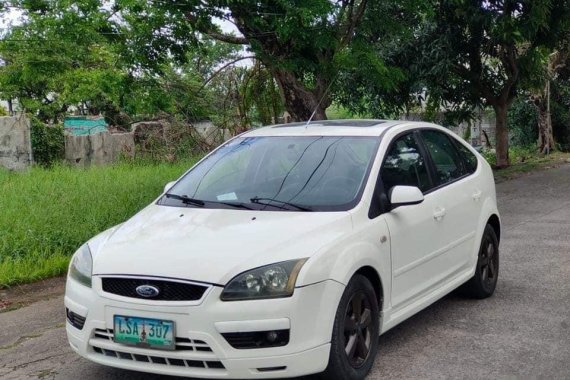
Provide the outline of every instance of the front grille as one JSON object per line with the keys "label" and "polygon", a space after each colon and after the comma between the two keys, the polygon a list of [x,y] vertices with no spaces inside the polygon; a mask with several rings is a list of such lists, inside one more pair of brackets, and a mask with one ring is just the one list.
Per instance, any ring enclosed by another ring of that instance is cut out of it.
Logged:
{"label": "front grille", "polygon": [[240,332],[238,333],[223,333],[222,335],[233,348],[240,349],[254,349],[258,348],[281,347],[286,345],[289,343],[290,335],[290,330],[277,330],[275,331]]}
{"label": "front grille", "polygon": [[71,325],[80,330],[82,330],[84,326],[86,319],[85,317],[81,317],[81,316],[71,311],[67,308],[66,307],[66,311],[67,319]]}
{"label": "front grille", "polygon": [[[198,340],[181,337],[176,337],[175,340],[176,340],[175,349],[177,351],[185,351],[208,352],[212,352],[212,350],[208,344],[202,340]],[[112,329],[95,329],[94,334],[94,339],[101,339],[107,341],[113,341],[114,334]]]}
{"label": "front grille", "polygon": [[[121,278],[107,277],[102,279],[102,287],[104,292],[115,294],[125,297],[161,301],[195,301],[200,300],[208,288],[207,286],[192,284],[188,283],[163,280],[154,280],[134,278]],[[137,293],[136,288],[143,285],[150,285],[159,289],[159,294],[151,298],[142,296]]]}
{"label": "front grille", "polygon": [[163,357],[147,355],[136,354],[120,351],[101,348],[96,346],[92,346],[94,352],[98,354],[125,360],[150,363],[170,366],[198,368],[221,370],[225,369],[225,368],[221,361],[187,360],[183,359]]}

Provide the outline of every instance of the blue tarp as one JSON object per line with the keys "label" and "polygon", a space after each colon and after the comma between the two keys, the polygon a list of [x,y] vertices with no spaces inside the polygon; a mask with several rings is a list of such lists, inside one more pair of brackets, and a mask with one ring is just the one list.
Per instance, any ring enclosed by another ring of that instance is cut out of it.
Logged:
{"label": "blue tarp", "polygon": [[108,131],[107,124],[102,116],[96,118],[84,116],[75,116],[73,117],[66,117],[64,123],[64,127],[65,131],[73,135],[80,136],[85,135],[89,135],[98,133]]}

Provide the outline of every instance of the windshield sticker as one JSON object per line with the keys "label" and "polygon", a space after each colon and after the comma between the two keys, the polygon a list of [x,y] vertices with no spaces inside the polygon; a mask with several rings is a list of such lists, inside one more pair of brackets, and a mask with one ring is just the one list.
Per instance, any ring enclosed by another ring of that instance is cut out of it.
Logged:
{"label": "windshield sticker", "polygon": [[217,196],[217,200],[220,201],[233,201],[238,199],[238,198],[235,192],[231,192],[231,193],[222,194]]}

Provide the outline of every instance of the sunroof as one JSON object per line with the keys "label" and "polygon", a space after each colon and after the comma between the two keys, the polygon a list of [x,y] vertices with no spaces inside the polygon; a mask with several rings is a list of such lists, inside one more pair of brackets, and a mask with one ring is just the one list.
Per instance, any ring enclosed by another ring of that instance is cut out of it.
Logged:
{"label": "sunroof", "polygon": [[[369,127],[376,126],[386,122],[383,120],[352,120],[349,119],[345,120],[329,120],[313,121],[309,123],[309,126],[314,127],[331,127],[335,126],[342,127]],[[298,122],[294,123],[284,124],[274,126],[271,128],[278,128],[303,127],[308,124],[305,122]]]}

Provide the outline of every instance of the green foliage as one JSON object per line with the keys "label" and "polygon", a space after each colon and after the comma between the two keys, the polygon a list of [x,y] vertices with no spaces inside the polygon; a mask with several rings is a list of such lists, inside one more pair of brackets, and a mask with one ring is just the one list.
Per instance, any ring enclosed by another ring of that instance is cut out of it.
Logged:
{"label": "green foliage", "polygon": [[[152,64],[134,60],[130,50],[133,44],[129,38],[137,40],[143,37],[129,29],[115,17],[117,9],[110,8],[101,2],[88,0],[68,0],[53,2],[32,2],[21,0],[15,2],[25,14],[24,24],[10,28],[7,34],[0,42],[0,57],[5,63],[0,69],[0,98],[17,99],[24,109],[44,122],[59,123],[72,108],[81,113],[93,115],[104,114],[109,122],[117,125],[128,124],[132,119],[152,117],[157,114],[165,113],[188,115],[188,120],[198,120],[206,118],[215,111],[211,106],[211,93],[202,88],[203,76],[194,65],[174,66],[173,58],[169,56]],[[201,60],[214,64],[226,56],[212,56]],[[219,54],[231,54],[232,49],[218,49]],[[153,70],[143,70],[143,66],[152,66]],[[196,57],[204,57],[206,53],[202,52]]]}
{"label": "green foliage", "polygon": [[[530,145],[526,146],[511,146],[509,149],[509,155],[513,163],[522,163],[539,159],[541,156],[537,150],[535,145]],[[483,150],[481,153],[488,163],[492,166],[496,165],[496,156],[494,150]]]}
{"label": "green foliage", "polygon": [[426,23],[426,19],[434,10],[431,3],[423,1],[401,0],[371,2],[362,22],[361,34],[355,37],[353,44],[339,53],[337,59],[343,69],[338,75],[334,89],[333,98],[335,102],[344,106],[354,113],[370,115],[379,118],[398,118],[401,114],[409,112],[415,107],[420,106],[425,99],[423,95],[425,84],[423,77],[418,69],[418,33],[425,33],[422,27]]}
{"label": "green foliage", "polygon": [[150,202],[162,191],[164,184],[177,178],[197,160],[189,159],[174,164],[156,163],[122,163],[109,167],[94,167],[86,170],[70,168],[65,166],[55,166],[50,169],[35,167],[24,173],[17,173],[0,170],[0,239],[0,287],[39,279],[65,273],[70,255],[83,243],[101,231],[124,221]]}
{"label": "green foliage", "polygon": [[[392,16],[399,13],[387,14],[383,3],[362,0],[333,2],[328,0],[260,1],[251,0],[239,1],[211,0],[206,8],[201,2],[150,2],[143,0],[119,1],[125,19],[133,29],[145,31],[146,38],[137,40],[144,43],[132,48],[141,54],[160,60],[170,55],[184,57],[180,52],[200,44],[200,37],[205,34],[236,45],[242,44],[260,60],[281,86],[287,109],[294,119],[307,119],[321,99],[319,117],[324,117],[324,110],[335,99],[348,103],[352,97],[344,92],[343,78],[355,73],[383,89],[394,88],[402,77],[396,68],[386,66],[382,56],[378,56],[370,39],[379,34],[378,30],[388,24],[398,25],[398,21],[390,22]],[[223,34],[214,19],[226,19],[235,23],[244,36]],[[262,122],[266,121],[269,107],[257,107]],[[361,104],[355,102],[350,104],[351,108],[366,108]],[[400,1],[396,3],[422,3],[414,0]],[[271,105],[274,98],[271,94],[265,105]],[[184,36],[186,43],[180,43],[179,35]],[[158,44],[162,45],[161,53],[154,46]],[[329,85],[333,94],[329,97]],[[188,37],[194,35],[195,39]]]}
{"label": "green foliage", "polygon": [[[538,117],[536,108],[528,99],[528,95],[525,94],[514,102],[509,111],[508,122],[512,143],[516,146],[536,146],[538,134]],[[570,81],[560,78],[551,82],[551,115],[555,140],[558,149],[566,151],[570,150]]]}
{"label": "green foliage", "polygon": [[495,166],[496,164],[496,156],[494,151],[486,149],[481,152],[482,155],[485,159],[491,166]]}
{"label": "green foliage", "polygon": [[517,85],[541,74],[545,57],[548,53],[568,31],[570,11],[566,0],[524,1],[485,1],[447,0],[439,2],[439,7],[433,18],[425,24],[422,36],[418,42],[421,49],[417,60],[420,70],[427,82],[431,95],[457,106],[465,105],[472,106],[488,105],[505,104],[515,97]]}
{"label": "green foliage", "polygon": [[51,126],[47,125],[36,118],[32,118],[31,129],[31,139],[34,162],[43,166],[50,166],[63,160],[65,156],[65,143],[63,126],[59,125]]}
{"label": "green foliage", "polygon": [[552,118],[554,137],[559,149],[566,151],[570,151],[570,78],[561,78],[554,82],[552,86],[551,108]]}
{"label": "green foliage", "polygon": [[244,90],[244,105],[246,110],[251,108],[250,120],[266,125],[275,123],[285,110],[279,90],[278,86],[268,69],[258,62],[253,68],[249,70],[249,75],[242,87]]}
{"label": "green foliage", "polygon": [[509,111],[508,120],[508,125],[511,132],[511,140],[514,146],[536,146],[538,134],[538,118],[536,108],[532,103],[523,97],[521,97],[514,102]]}
{"label": "green foliage", "polygon": [[3,116],[8,116],[8,111],[2,106],[0,106],[0,117]]}
{"label": "green foliage", "polygon": [[31,2],[15,0],[13,4],[25,12],[25,24],[11,28],[0,44],[0,57],[7,63],[0,68],[0,95],[5,98],[18,99],[24,108],[44,121],[58,122],[71,105],[84,105],[88,107],[100,108],[107,104],[117,105],[120,96],[119,92],[123,74],[117,67],[115,53],[103,33],[111,27],[109,20],[109,12],[98,6],[98,2],[86,1]]}
{"label": "green foliage", "polygon": [[327,118],[332,120],[339,119],[353,119],[354,115],[344,107],[341,106],[333,103],[327,110]]}
{"label": "green foliage", "polygon": [[404,39],[390,56],[407,76],[399,94],[381,97],[381,106],[391,105],[395,108],[418,104],[436,104],[438,112],[442,108],[447,110],[446,120],[457,122],[470,119],[478,107],[493,107],[496,112],[496,127],[498,166],[505,167],[509,165],[508,149],[507,110],[517,96],[520,84],[527,84],[542,76],[544,63],[548,56],[570,33],[570,7],[567,0],[544,0],[538,1],[516,0],[503,1],[473,0],[431,0],[423,2],[432,10],[425,12],[409,39]]}

